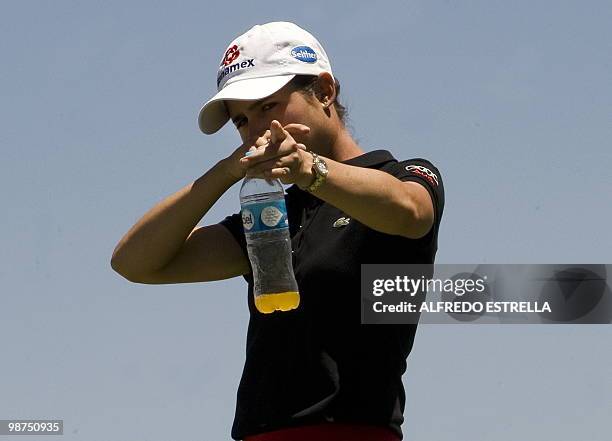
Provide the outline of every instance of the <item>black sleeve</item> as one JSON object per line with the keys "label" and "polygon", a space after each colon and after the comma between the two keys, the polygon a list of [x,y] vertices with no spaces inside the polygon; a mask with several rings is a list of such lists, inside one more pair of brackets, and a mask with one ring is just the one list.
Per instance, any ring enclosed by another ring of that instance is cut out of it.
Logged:
{"label": "black sleeve", "polygon": [[[248,258],[248,254],[246,242],[246,238],[244,232],[242,221],[241,213],[239,212],[228,216],[218,223],[227,228],[242,249],[252,273],[252,269],[250,261]],[[248,280],[247,275],[243,276]]]}
{"label": "black sleeve", "polygon": [[438,229],[443,213],[445,200],[443,183],[441,175],[438,169],[428,160],[421,158],[415,158],[395,163],[389,172],[394,176],[403,181],[409,181],[418,182],[426,188],[432,200],[434,207],[434,230]]}

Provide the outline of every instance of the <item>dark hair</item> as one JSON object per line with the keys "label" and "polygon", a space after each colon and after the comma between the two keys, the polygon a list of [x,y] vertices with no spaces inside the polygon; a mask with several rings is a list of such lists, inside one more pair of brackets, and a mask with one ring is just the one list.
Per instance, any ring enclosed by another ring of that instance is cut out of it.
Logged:
{"label": "dark hair", "polygon": [[[290,85],[307,96],[314,96],[318,99],[323,98],[322,93],[319,87],[318,76],[314,75],[297,75],[290,81]],[[341,104],[339,100],[340,90],[340,84],[337,78],[334,77],[336,92],[336,96],[334,102],[334,106],[341,122],[344,124],[347,116],[347,110],[345,106]]]}

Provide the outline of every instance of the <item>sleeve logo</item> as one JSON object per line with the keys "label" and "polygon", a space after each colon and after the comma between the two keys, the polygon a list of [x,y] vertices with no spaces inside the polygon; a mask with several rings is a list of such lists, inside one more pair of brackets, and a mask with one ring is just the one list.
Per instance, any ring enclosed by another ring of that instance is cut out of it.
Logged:
{"label": "sleeve logo", "polygon": [[437,175],[427,168],[423,166],[417,165],[409,165],[404,168],[408,171],[424,178],[428,181],[433,185],[438,186],[439,184]]}

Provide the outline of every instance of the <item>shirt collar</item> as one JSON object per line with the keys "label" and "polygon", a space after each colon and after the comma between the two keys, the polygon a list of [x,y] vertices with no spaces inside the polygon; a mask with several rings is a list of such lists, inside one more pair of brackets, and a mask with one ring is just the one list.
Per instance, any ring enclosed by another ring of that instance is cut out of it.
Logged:
{"label": "shirt collar", "polygon": [[364,167],[370,167],[378,165],[395,159],[389,151],[385,150],[375,150],[373,151],[367,152],[359,156],[354,157],[341,162],[348,165]]}
{"label": "shirt collar", "polygon": [[[373,167],[396,159],[388,150],[374,150],[341,162],[341,163],[353,166],[364,167]],[[298,186],[295,184],[285,190],[290,194],[301,191]]]}

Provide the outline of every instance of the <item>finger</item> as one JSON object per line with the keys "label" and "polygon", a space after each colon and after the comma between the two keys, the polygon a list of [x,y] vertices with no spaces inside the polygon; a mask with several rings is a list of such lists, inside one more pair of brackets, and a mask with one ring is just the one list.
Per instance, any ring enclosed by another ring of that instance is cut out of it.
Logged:
{"label": "finger", "polygon": [[268,179],[281,179],[284,183],[288,182],[284,182],[289,178],[290,178],[291,170],[287,167],[282,167],[278,168],[275,168],[263,171],[264,176]]}
{"label": "finger", "polygon": [[256,178],[269,180],[272,178],[268,177],[264,171],[261,171],[257,172],[251,169],[247,169],[246,173],[246,177],[252,178]]}
{"label": "finger", "polygon": [[271,178],[268,176],[264,175],[264,173],[255,173],[248,171],[247,172],[245,177],[252,178],[263,179],[269,182],[275,178]]}
{"label": "finger", "polygon": [[239,160],[243,161],[241,160],[243,159],[250,156],[250,155],[254,154],[257,150],[255,146],[250,146],[248,150],[245,153],[244,151],[244,156]]}
{"label": "finger", "polygon": [[[262,163],[265,161],[273,160],[287,155],[298,149],[294,139],[288,134],[286,139],[282,143],[274,144],[272,141],[256,148],[256,151],[244,156],[239,160],[243,163],[256,164]],[[304,145],[303,149],[305,149]]]}
{"label": "finger", "polygon": [[254,145],[258,147],[269,143],[271,134],[270,135],[270,130],[267,130],[264,134],[257,138],[257,139],[254,144]]}
{"label": "finger", "polygon": [[262,138],[258,138],[253,145],[255,147],[259,149],[261,147],[269,144],[269,139]]}
{"label": "finger", "polygon": [[252,147],[255,150],[247,152],[248,154],[239,159],[242,164],[249,164],[251,167],[255,165],[261,164],[268,161],[272,161],[284,156],[286,154],[279,153],[273,149],[269,151],[267,149],[269,148],[269,144],[267,144],[256,148]]}
{"label": "finger", "polygon": [[[249,150],[253,149],[254,150],[251,154],[242,156],[241,160],[247,157],[247,156],[252,157],[258,157],[262,156],[265,152],[266,147],[268,147],[270,143],[270,138],[271,134],[270,130],[266,130],[263,135],[259,136],[255,141],[253,145]],[[242,161],[245,162],[247,161]]]}
{"label": "finger", "polygon": [[[293,137],[289,133],[284,130],[278,121],[274,120],[271,124],[270,135],[270,139],[266,144],[258,146],[256,151],[239,159],[244,164],[251,164],[250,166],[285,156],[300,149],[307,150],[304,144],[298,145]],[[297,130],[303,130],[304,126],[297,123]],[[273,141],[275,136],[278,142]],[[258,140],[262,138],[261,136]]]}
{"label": "finger", "polygon": [[288,132],[289,134],[294,135],[304,135],[309,133],[311,128],[303,124],[292,123],[285,126],[284,125],[284,130]]}
{"label": "finger", "polygon": [[282,160],[283,159],[274,158],[268,160],[257,163],[253,163],[247,167],[251,171],[256,174],[265,172],[266,170],[270,170],[274,168],[278,168],[287,167],[287,163]]}
{"label": "finger", "polygon": [[271,142],[274,144],[279,143],[285,140],[288,134],[283,128],[281,124],[277,120],[273,120],[270,126],[271,138]]}
{"label": "finger", "polygon": [[269,141],[266,141],[265,144],[251,146],[249,149],[240,160],[241,163],[253,162],[254,158],[260,158],[266,153],[266,149],[269,145]]}

